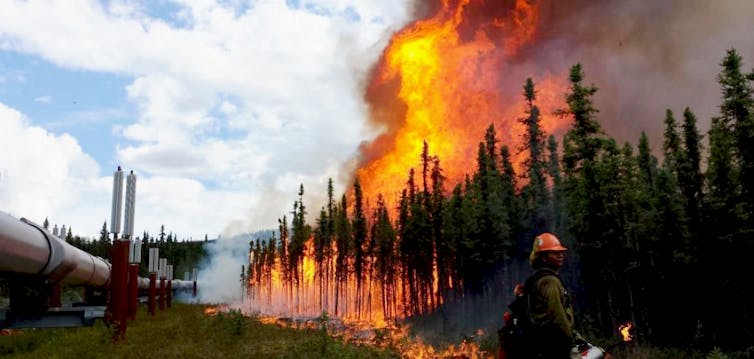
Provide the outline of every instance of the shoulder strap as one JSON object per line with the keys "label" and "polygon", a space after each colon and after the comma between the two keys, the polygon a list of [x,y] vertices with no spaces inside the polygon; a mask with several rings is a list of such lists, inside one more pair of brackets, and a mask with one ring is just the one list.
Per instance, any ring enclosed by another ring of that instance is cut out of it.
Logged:
{"label": "shoulder strap", "polygon": [[550,270],[542,269],[538,269],[527,279],[524,285],[524,290],[526,294],[530,293],[535,283],[542,278],[549,276],[553,276],[559,280],[562,285],[562,280],[556,272]]}

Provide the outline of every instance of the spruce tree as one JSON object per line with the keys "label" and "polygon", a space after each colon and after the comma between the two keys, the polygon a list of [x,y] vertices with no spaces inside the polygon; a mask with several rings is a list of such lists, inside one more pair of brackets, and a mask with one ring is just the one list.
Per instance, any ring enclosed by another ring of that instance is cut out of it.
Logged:
{"label": "spruce tree", "polygon": [[354,270],[356,277],[357,290],[356,309],[359,316],[361,312],[361,292],[365,277],[364,277],[366,262],[366,252],[368,233],[366,216],[364,211],[363,196],[362,190],[358,176],[354,182],[354,216],[352,222],[354,257]]}
{"label": "spruce tree", "polygon": [[524,144],[520,151],[527,153],[527,158],[524,163],[524,174],[528,181],[521,191],[521,196],[524,203],[524,231],[526,238],[530,238],[539,233],[546,231],[552,231],[547,211],[549,206],[549,202],[545,172],[546,167],[545,154],[545,138],[540,123],[540,112],[538,107],[534,104],[536,93],[532,79],[528,78],[524,87],[524,96],[526,104],[526,117],[520,118],[519,122],[526,126],[526,130],[523,135]]}
{"label": "spruce tree", "polygon": [[683,138],[683,150],[679,160],[678,169],[678,177],[679,185],[685,199],[685,208],[689,221],[689,229],[695,243],[701,230],[701,207],[703,191],[703,176],[701,172],[701,153],[702,149],[701,140],[701,136],[696,127],[697,118],[690,109],[686,108],[684,112],[684,119],[682,128]]}
{"label": "spruce tree", "polygon": [[730,126],[733,134],[734,145],[740,179],[737,181],[740,183],[742,206],[738,213],[746,230],[754,233],[754,228],[752,212],[754,212],[754,90],[750,82],[754,79],[754,73],[747,74],[741,73],[742,59],[735,49],[729,49],[721,64],[723,68],[718,77],[722,90],[721,119]]}

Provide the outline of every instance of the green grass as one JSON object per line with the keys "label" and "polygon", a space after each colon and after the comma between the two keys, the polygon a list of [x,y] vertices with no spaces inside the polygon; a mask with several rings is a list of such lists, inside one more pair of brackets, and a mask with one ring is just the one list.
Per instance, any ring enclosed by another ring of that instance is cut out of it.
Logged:
{"label": "green grass", "polygon": [[177,303],[169,310],[158,312],[155,317],[149,317],[144,309],[140,309],[136,320],[129,323],[125,341],[115,345],[111,340],[112,332],[100,320],[91,328],[29,329],[13,335],[0,337],[0,357],[7,358],[143,358],[148,356],[154,358],[397,358],[397,353],[366,347],[358,347],[327,336],[320,329],[302,330],[263,324],[253,318],[244,317],[237,313],[230,313],[214,316],[203,315],[204,306]]}

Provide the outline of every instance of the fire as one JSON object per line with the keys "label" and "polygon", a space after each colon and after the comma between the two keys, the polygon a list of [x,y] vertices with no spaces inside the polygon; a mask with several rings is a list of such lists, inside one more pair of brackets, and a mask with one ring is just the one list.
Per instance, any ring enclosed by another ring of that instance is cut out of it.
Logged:
{"label": "fire", "polygon": [[631,328],[632,329],[633,325],[630,321],[628,323],[619,327],[619,331],[621,334],[624,342],[629,342],[633,340],[633,338],[630,333]]}
{"label": "fire", "polygon": [[209,316],[213,316],[217,314],[217,308],[213,307],[208,307],[204,309],[204,314]]}
{"label": "fire", "polygon": [[[438,157],[448,187],[460,182],[474,170],[478,147],[487,126],[495,125],[497,139],[509,148],[517,173],[526,158],[526,151],[521,151],[524,126],[518,119],[526,116],[523,87],[527,77],[532,77],[536,87],[535,105],[540,108],[542,129],[546,135],[564,131],[569,119],[554,117],[553,110],[565,107],[562,99],[566,83],[566,75],[521,68],[519,61],[536,42],[541,19],[537,0],[492,1],[476,0],[442,0],[433,4],[432,15],[412,23],[394,35],[371,75],[365,95],[370,108],[370,121],[382,134],[361,148],[361,157],[356,174],[360,180],[366,204],[373,203],[382,193],[388,208],[394,209],[411,168],[417,167],[426,142],[430,155]],[[329,254],[315,258],[313,239],[293,245],[289,234],[281,232],[281,239],[273,250],[278,254],[260,258],[250,257],[250,269],[246,296],[250,309],[274,317],[277,324],[292,325],[300,320],[310,324],[332,317],[344,326],[354,328],[354,339],[370,338],[378,330],[396,331],[396,321],[409,316],[426,314],[442,305],[441,279],[437,263],[433,261],[432,280],[417,284],[415,267],[401,265],[389,274],[378,274],[376,257],[360,258],[359,267],[363,272],[357,276],[354,272],[355,259],[352,255],[337,263],[338,248],[333,242],[323,251]],[[442,352],[420,343],[398,350],[408,358],[446,357]],[[450,357],[484,357],[473,342],[466,342],[457,347],[448,348]],[[445,289],[453,287],[453,283],[442,283]],[[419,176],[416,185],[423,185]]]}
{"label": "fire", "polygon": [[[396,203],[397,195],[404,186],[409,169],[416,166],[426,140],[431,153],[439,157],[446,178],[453,184],[461,182],[465,175],[472,172],[478,144],[486,127],[493,123],[503,143],[509,145],[512,154],[517,155],[523,127],[517,120],[525,115],[521,89],[528,74],[512,81],[506,71],[521,49],[535,41],[539,17],[539,9],[528,0],[517,0],[513,5],[477,0],[442,0],[437,12],[428,19],[417,21],[394,36],[382,57],[367,91],[367,101],[371,104],[372,120],[384,130],[383,134],[362,149],[362,165],[357,171],[367,198],[375,198],[381,192],[389,203]],[[556,108],[561,108],[565,76],[546,76],[535,79],[538,94],[537,103],[541,110],[543,130],[547,133],[564,129],[566,122],[551,115]],[[524,159],[519,155],[514,158],[517,168]]]}
{"label": "fire", "polygon": [[205,315],[210,316],[214,316],[218,314],[219,313],[224,312],[228,310],[228,307],[225,305],[220,305],[216,306],[207,306],[203,311]]}
{"label": "fire", "polygon": [[[249,279],[247,300],[250,307],[263,314],[275,316],[295,316],[301,318],[317,318],[325,313],[329,316],[335,315],[352,325],[374,328],[383,328],[389,325],[390,318],[385,317],[381,301],[383,288],[370,277],[359,287],[354,276],[350,275],[345,284],[336,291],[336,283],[333,272],[327,275],[318,273],[314,252],[313,237],[304,243],[300,270],[301,274],[298,281],[288,282],[284,281],[283,266],[278,256],[265,274],[261,273]],[[324,268],[335,268],[335,256],[332,256],[330,265],[323,265]],[[333,254],[337,252],[333,245]]]}

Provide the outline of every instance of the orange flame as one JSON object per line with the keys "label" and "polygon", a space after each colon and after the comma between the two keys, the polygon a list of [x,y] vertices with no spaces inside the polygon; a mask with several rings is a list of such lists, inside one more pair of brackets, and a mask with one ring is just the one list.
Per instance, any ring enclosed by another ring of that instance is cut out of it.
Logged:
{"label": "orange flame", "polygon": [[205,315],[209,316],[213,316],[226,311],[230,308],[226,305],[218,305],[216,306],[209,306],[205,307],[204,311],[203,311]]}
{"label": "orange flame", "polygon": [[633,340],[633,338],[630,333],[631,328],[632,329],[633,325],[630,321],[628,323],[619,327],[619,331],[621,334],[624,342],[629,342]]}
{"label": "orange flame", "polygon": [[[517,168],[525,158],[517,154],[524,128],[516,119],[524,117],[524,103],[521,89],[528,74],[512,81],[506,68],[510,68],[521,49],[532,43],[537,33],[539,11],[529,0],[518,0],[512,5],[474,0],[442,0],[439,10],[430,18],[415,22],[394,36],[382,57],[367,91],[367,99],[371,106],[372,120],[385,132],[362,149],[362,163],[356,174],[361,180],[366,198],[375,198],[381,192],[389,203],[394,203],[405,183],[409,169],[418,164],[424,141],[428,143],[430,152],[439,157],[445,176],[451,184],[460,183],[465,175],[472,172],[477,149],[485,128],[494,123],[501,142],[509,146]],[[543,129],[547,134],[564,129],[567,121],[552,116],[554,109],[562,107],[561,89],[565,88],[564,77],[547,76],[535,80],[538,95],[536,103],[541,108]]]}
{"label": "orange flame", "polygon": [[204,314],[208,316],[213,316],[217,314],[217,312],[218,312],[216,307],[206,307],[204,310]]}
{"label": "orange flame", "polygon": [[[495,1],[475,0],[442,0],[435,3],[435,11],[425,19],[414,22],[393,36],[370,78],[366,98],[369,104],[372,123],[382,134],[361,148],[361,159],[356,174],[360,180],[366,201],[374,201],[381,193],[390,207],[397,202],[398,195],[404,187],[409,170],[418,166],[425,140],[431,154],[439,158],[448,184],[454,185],[474,171],[477,149],[486,128],[494,123],[498,141],[508,146],[517,172],[527,155],[520,150],[525,129],[518,119],[526,116],[522,88],[527,77],[533,77],[537,93],[535,104],[540,108],[542,129],[547,135],[564,130],[569,121],[552,115],[555,109],[563,108],[562,95],[566,80],[565,76],[522,68],[517,60],[533,45],[538,33],[540,11],[536,0]],[[306,244],[295,280],[283,276],[285,264],[279,257],[249,280],[247,301],[254,310],[274,316],[286,316],[277,320],[277,324],[294,322],[291,316],[309,319],[322,317],[323,312],[353,326],[362,328],[364,323],[372,328],[393,328],[396,320],[404,316],[405,276],[397,274],[389,288],[383,287],[376,275],[367,274],[358,284],[352,272],[341,281],[335,277],[337,248],[331,246],[329,260],[316,264],[311,238]],[[406,356],[414,358],[445,357],[430,346],[419,344],[398,350]],[[447,350],[461,357],[482,357],[474,343],[469,342]],[[439,288],[438,268],[434,262],[432,290],[437,295]],[[428,308],[442,305],[438,297]],[[374,268],[375,263],[368,259],[365,268]],[[382,302],[384,297],[392,297],[394,302]],[[357,338],[363,337],[363,331],[355,334]],[[420,177],[416,185],[422,185]]]}

